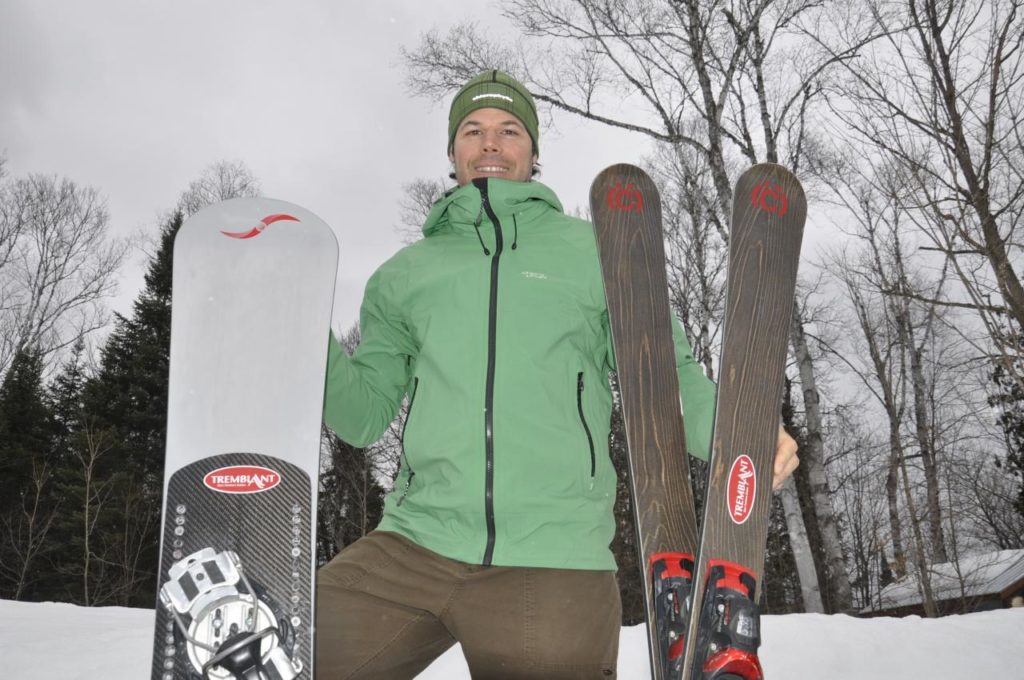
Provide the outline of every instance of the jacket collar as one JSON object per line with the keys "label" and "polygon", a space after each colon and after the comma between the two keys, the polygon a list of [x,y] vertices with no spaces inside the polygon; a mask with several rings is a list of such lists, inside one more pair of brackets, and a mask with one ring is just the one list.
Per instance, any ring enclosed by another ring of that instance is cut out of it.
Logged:
{"label": "jacket collar", "polygon": [[[503,224],[514,216],[521,226],[543,213],[552,210],[563,213],[562,205],[552,190],[542,183],[535,181],[520,182],[496,178],[487,178],[481,183],[487,193],[490,208]],[[473,182],[453,189],[434,204],[422,228],[424,235],[429,236],[447,230],[472,232],[475,228],[474,223],[490,226],[490,220],[482,208],[482,192]]]}

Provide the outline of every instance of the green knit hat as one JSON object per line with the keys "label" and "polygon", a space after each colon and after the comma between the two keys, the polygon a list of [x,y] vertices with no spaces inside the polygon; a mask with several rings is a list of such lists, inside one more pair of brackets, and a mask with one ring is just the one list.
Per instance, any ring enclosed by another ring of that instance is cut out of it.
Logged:
{"label": "green knit hat", "polygon": [[538,116],[533,98],[524,86],[506,73],[496,70],[488,70],[474,77],[466,83],[453,99],[449,115],[448,154],[452,153],[456,131],[459,125],[472,111],[483,108],[496,108],[510,112],[521,121],[532,139],[534,153],[539,154],[538,123]]}

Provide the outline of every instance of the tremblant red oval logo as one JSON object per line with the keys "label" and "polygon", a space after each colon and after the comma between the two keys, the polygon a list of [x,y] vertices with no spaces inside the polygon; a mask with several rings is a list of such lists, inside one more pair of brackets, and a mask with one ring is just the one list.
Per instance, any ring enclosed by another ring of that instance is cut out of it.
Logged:
{"label": "tremblant red oval logo", "polygon": [[204,477],[204,485],[213,490],[225,493],[248,494],[266,491],[275,487],[282,481],[279,473],[271,469],[260,466],[229,466],[212,471]]}
{"label": "tremblant red oval logo", "polygon": [[727,501],[729,514],[734,523],[739,524],[745,523],[751,514],[756,496],[756,477],[753,462],[749,456],[742,454],[735,459],[729,474]]}

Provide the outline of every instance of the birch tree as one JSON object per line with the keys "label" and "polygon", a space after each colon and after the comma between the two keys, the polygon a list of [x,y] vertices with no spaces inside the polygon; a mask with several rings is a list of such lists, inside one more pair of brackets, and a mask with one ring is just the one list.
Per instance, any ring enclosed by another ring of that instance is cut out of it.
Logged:
{"label": "birch tree", "polygon": [[872,0],[845,6],[847,13],[833,15],[829,31],[807,35],[827,51],[840,56],[868,32],[884,36],[868,59],[842,60],[844,77],[836,81],[831,107],[856,147],[868,146],[902,168],[905,180],[913,189],[914,209],[907,215],[930,242],[930,247],[945,256],[963,286],[964,297],[942,302],[974,309],[997,346],[1010,357],[1017,355],[1014,338],[1024,323],[1024,288],[1019,277],[1021,243],[1016,232],[1024,213],[1024,108],[1021,104],[1024,93],[1024,3],[1020,0]]}
{"label": "birch tree", "polygon": [[70,346],[89,333],[103,327],[108,322],[104,302],[116,292],[116,274],[127,253],[127,242],[110,235],[109,218],[104,201],[96,189],[79,186],[70,179],[41,175],[30,175],[0,184],[0,374],[4,373],[17,352],[30,346],[41,352],[44,359],[54,352]]}

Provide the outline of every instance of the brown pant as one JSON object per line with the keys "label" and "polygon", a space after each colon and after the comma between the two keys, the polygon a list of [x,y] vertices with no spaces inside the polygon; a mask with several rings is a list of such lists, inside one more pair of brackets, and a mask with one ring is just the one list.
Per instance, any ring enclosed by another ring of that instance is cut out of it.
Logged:
{"label": "brown pant", "polygon": [[401,680],[413,678],[458,640],[474,680],[554,679],[614,679],[622,608],[614,572],[469,565],[439,556],[394,533],[374,532],[351,545],[318,571],[316,635],[316,680],[368,679]]}

